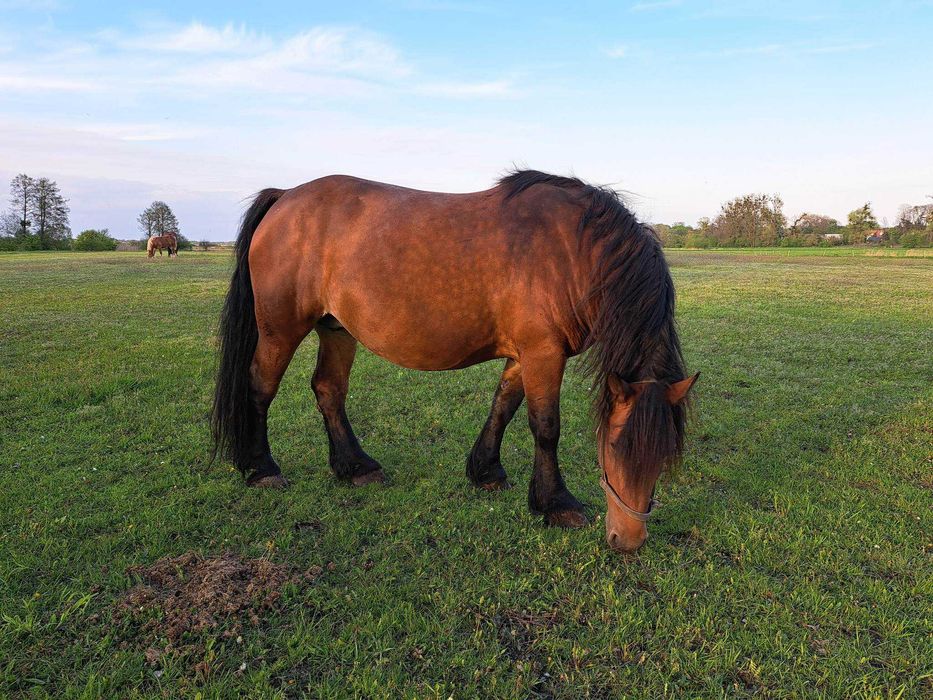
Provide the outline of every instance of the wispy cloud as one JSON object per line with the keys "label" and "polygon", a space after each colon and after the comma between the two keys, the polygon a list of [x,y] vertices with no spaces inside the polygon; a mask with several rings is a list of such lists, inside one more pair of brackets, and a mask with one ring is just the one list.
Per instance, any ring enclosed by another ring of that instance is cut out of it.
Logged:
{"label": "wispy cloud", "polygon": [[112,32],[102,32],[100,36],[111,41],[122,48],[153,51],[196,53],[229,53],[267,49],[272,45],[270,38],[247,30],[244,25],[235,26],[229,23],[222,27],[213,27],[194,21],[183,27],[129,36]]}
{"label": "wispy cloud", "polygon": [[401,9],[417,11],[478,13],[487,14],[495,12],[495,8],[491,5],[486,3],[470,2],[464,2],[444,0],[403,0],[397,4]]}
{"label": "wispy cloud", "polygon": [[425,95],[462,99],[477,97],[509,97],[515,95],[515,89],[512,80],[498,80],[485,82],[473,82],[428,83],[415,87],[414,92]]}
{"label": "wispy cloud", "polygon": [[643,12],[675,7],[682,4],[682,0],[647,0],[642,2],[638,2],[632,5],[629,9],[633,12]]}
{"label": "wispy cloud", "polygon": [[604,50],[604,54],[610,58],[615,59],[620,59],[625,57],[628,55],[629,51],[628,47],[624,45],[615,45]]}
{"label": "wispy cloud", "polygon": [[17,10],[27,10],[43,12],[61,9],[61,3],[56,0],[0,0],[0,11]]}
{"label": "wispy cloud", "polygon": [[39,57],[0,60],[0,87],[21,92],[90,91],[112,90],[123,95],[181,88],[197,91],[198,98],[224,92],[247,90],[258,92],[288,94],[304,99],[314,95],[333,98],[373,96],[386,91],[459,99],[504,97],[515,92],[512,79],[451,80],[429,75],[412,64],[391,41],[378,34],[353,27],[323,26],[302,30],[286,37],[275,37],[237,25],[210,26],[196,21],[183,26],[154,28],[136,33],[101,31],[86,41],[48,50]]}
{"label": "wispy cloud", "polygon": [[59,78],[43,75],[31,75],[22,71],[17,75],[15,71],[7,73],[0,64],[0,88],[12,91],[32,93],[43,92],[86,92],[99,90],[101,86],[91,80]]}
{"label": "wispy cloud", "polygon": [[79,132],[100,135],[117,141],[136,142],[176,141],[196,138],[205,134],[204,130],[191,127],[179,127],[157,123],[99,123],[95,124],[83,124],[75,128]]}
{"label": "wispy cloud", "polygon": [[779,53],[785,50],[785,47],[780,44],[765,44],[765,45],[742,47],[722,48],[717,50],[705,52],[701,52],[701,55],[727,57],[749,55],[771,55]]}
{"label": "wispy cloud", "polygon": [[857,52],[871,49],[876,46],[871,43],[855,43],[816,45],[805,46],[774,43],[756,46],[738,47],[729,47],[708,51],[698,52],[698,56],[707,58],[714,57],[755,56],[793,56],[831,54]]}
{"label": "wispy cloud", "polygon": [[803,49],[799,53],[818,54],[823,54],[846,53],[863,51],[875,48],[875,44],[871,43],[855,43],[851,44],[843,44],[819,46]]}

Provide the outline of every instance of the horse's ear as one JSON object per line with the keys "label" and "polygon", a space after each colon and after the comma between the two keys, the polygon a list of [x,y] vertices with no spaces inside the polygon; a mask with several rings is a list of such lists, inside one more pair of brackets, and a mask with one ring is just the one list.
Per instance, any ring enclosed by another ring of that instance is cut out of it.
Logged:
{"label": "horse's ear", "polygon": [[628,400],[636,393],[635,388],[615,373],[610,373],[607,378],[608,386],[613,397],[617,400]]}
{"label": "horse's ear", "polygon": [[667,389],[666,394],[667,398],[671,405],[675,406],[683,402],[686,398],[692,387],[700,375],[700,372],[692,376],[671,384]]}

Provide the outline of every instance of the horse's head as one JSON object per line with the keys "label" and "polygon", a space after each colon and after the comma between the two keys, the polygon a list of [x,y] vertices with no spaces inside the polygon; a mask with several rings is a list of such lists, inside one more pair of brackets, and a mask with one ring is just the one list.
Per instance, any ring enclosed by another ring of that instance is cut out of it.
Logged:
{"label": "horse's head", "polygon": [[656,482],[663,471],[678,460],[682,451],[686,398],[699,374],[668,384],[653,380],[629,383],[614,375],[607,378],[611,407],[598,432],[598,455],[602,471],[601,482],[607,497],[606,534],[609,545],[616,551],[629,552],[637,550],[647,538],[646,523],[655,505],[653,497]]}

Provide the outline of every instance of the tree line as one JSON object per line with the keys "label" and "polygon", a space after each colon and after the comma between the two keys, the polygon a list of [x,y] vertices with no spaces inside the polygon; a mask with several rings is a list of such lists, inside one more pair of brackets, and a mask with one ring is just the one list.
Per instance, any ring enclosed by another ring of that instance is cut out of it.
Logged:
{"label": "tree line", "polygon": [[[121,242],[110,235],[107,229],[86,229],[73,239],[69,221],[70,209],[56,182],[44,177],[35,178],[25,174],[20,174],[11,179],[9,207],[0,220],[0,250],[115,250]],[[179,249],[192,249],[192,243],[181,234],[178,219],[168,204],[163,201],[155,201],[138,216],[137,225],[146,238],[121,241],[127,248],[144,250],[149,237],[173,232],[177,235]]]}
{"label": "tree line", "polygon": [[[783,211],[783,202],[779,195],[747,194],[725,203],[715,219],[701,218],[694,227],[678,221],[672,225],[658,224],[652,226],[665,246],[694,248],[779,246],[792,247],[866,244],[895,245],[906,247],[933,247],[933,203],[901,206],[895,227],[880,227],[869,202],[850,212],[844,225],[831,217],[813,213],[800,214],[790,225]],[[0,221],[0,250],[115,250],[120,243],[105,229],[87,229],[72,239],[70,226],[68,200],[63,197],[56,182],[44,177],[35,178],[20,173],[11,180],[9,208]],[[122,242],[126,246],[144,250],[149,237],[176,232],[180,249],[192,249],[192,243],[181,234],[178,219],[165,201],[155,201],[139,214],[136,225],[146,238]],[[210,242],[200,241],[199,246],[206,250]]]}
{"label": "tree line", "polygon": [[812,213],[801,214],[790,225],[783,211],[783,202],[779,195],[749,194],[734,199],[724,204],[719,214],[713,219],[701,218],[695,227],[681,223],[652,225],[664,246],[697,248],[778,246],[789,247],[875,244],[908,247],[933,247],[933,204],[905,205],[901,207],[896,225],[892,227],[880,227],[869,202],[849,213],[845,225],[831,217]]}

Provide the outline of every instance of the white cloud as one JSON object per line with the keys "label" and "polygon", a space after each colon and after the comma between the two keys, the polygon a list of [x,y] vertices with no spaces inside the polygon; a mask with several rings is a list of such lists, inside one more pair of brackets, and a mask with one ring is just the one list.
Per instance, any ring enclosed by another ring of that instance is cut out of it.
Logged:
{"label": "white cloud", "polygon": [[613,59],[618,59],[623,58],[627,56],[629,51],[628,47],[621,45],[615,45],[617,46],[610,47],[604,51],[605,55]]}
{"label": "white cloud", "polygon": [[133,37],[105,33],[101,36],[109,37],[117,44],[125,48],[158,51],[190,53],[219,53],[268,48],[271,42],[268,38],[246,29],[244,25],[236,26],[229,24],[219,28],[205,25],[196,20],[183,27],[156,32]]}
{"label": "white cloud", "polygon": [[166,124],[152,123],[93,123],[75,126],[76,131],[108,137],[119,141],[138,142],[176,141],[193,139],[206,134],[205,129],[186,126],[180,127]]}
{"label": "white cloud", "polygon": [[[25,48],[6,55],[0,66],[0,87],[19,92],[108,92],[122,99],[151,100],[161,93],[168,99],[191,98],[200,100],[244,90],[285,95],[304,101],[317,96],[330,100],[342,97],[367,98],[390,92],[454,99],[499,98],[515,94],[514,80],[501,78],[482,80],[443,80],[419,70],[384,36],[354,27],[323,26],[302,30],[285,37],[275,37],[230,24],[216,27],[193,21],[185,26],[151,29],[133,34],[111,30],[98,31],[90,40],[44,45],[41,55],[29,56]],[[180,95],[180,88],[190,91]]]}
{"label": "white cloud", "polygon": [[678,6],[681,4],[681,0],[647,0],[649,1],[639,2],[634,4],[629,8],[633,12],[641,12],[669,8]]}
{"label": "white cloud", "polygon": [[723,48],[715,51],[705,52],[701,55],[724,56],[722,57],[749,55],[764,55],[775,54],[783,51],[786,48],[779,44],[768,44],[759,46],[730,48]]}
{"label": "white cloud", "polygon": [[13,10],[29,10],[39,12],[46,12],[61,9],[62,5],[56,0],[0,0],[0,10],[4,11]]}
{"label": "white cloud", "polygon": [[15,71],[0,64],[0,89],[6,89],[19,92],[84,92],[98,90],[100,85],[88,80],[61,78],[39,75],[31,75],[16,71],[19,74],[10,74]]}
{"label": "white cloud", "polygon": [[477,97],[510,97],[516,94],[512,80],[499,80],[484,82],[465,82],[427,83],[416,87],[413,91],[418,94],[456,99],[465,99]]}
{"label": "white cloud", "polygon": [[819,46],[801,50],[801,53],[820,54],[847,53],[868,50],[874,48],[874,44],[868,43],[855,43],[853,44],[844,44]]}
{"label": "white cloud", "polygon": [[780,55],[785,56],[816,55],[855,52],[871,49],[875,45],[868,43],[834,44],[811,46],[793,46],[774,43],[757,46],[730,48],[723,48],[713,51],[702,52],[698,55],[705,57],[723,57],[761,55]]}

